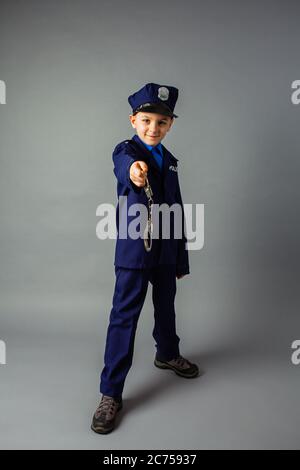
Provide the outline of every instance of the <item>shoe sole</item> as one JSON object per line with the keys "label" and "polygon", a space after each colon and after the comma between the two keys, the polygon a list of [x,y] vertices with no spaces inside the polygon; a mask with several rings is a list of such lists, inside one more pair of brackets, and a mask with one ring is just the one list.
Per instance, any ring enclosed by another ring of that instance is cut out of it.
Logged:
{"label": "shoe sole", "polygon": [[[114,423],[108,428],[104,428],[100,426],[96,427],[93,426],[93,424],[91,424],[91,428],[95,433],[100,434],[107,434],[111,432],[115,427],[115,423]],[[117,410],[117,413],[122,409],[123,405],[124,404],[120,404]]]}
{"label": "shoe sole", "polygon": [[157,367],[161,369],[169,369],[175,372],[175,374],[181,377],[188,378],[194,378],[198,376],[199,374],[199,370],[195,371],[193,374],[187,375],[179,371],[179,370],[172,366],[160,361],[156,359],[155,358],[154,365]]}

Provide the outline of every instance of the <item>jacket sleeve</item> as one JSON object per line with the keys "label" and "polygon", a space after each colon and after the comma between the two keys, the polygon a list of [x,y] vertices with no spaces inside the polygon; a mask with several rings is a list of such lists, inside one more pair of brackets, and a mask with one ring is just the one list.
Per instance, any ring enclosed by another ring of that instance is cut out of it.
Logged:
{"label": "jacket sleeve", "polygon": [[183,217],[182,218],[182,238],[178,240],[177,262],[176,263],[176,275],[179,276],[185,275],[190,273],[189,264],[189,260],[188,251],[186,246],[187,240],[185,234],[185,221],[184,210],[179,183],[179,179],[177,183],[176,194],[176,202],[181,205]]}
{"label": "jacket sleeve", "polygon": [[138,187],[130,180],[130,167],[132,163],[138,160],[130,149],[130,147],[126,144],[126,140],[117,145],[114,150],[112,157],[114,165],[114,169],[113,170],[118,182],[125,186],[138,192],[142,189]]}

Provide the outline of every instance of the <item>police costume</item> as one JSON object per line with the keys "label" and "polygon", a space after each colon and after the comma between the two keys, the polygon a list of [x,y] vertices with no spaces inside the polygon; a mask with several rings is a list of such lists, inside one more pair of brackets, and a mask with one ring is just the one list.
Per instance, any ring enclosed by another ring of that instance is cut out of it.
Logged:
{"label": "police costume", "polygon": [[[161,169],[151,150],[151,146],[146,144],[135,134],[130,140],[123,141],[116,146],[113,152],[114,173],[117,179],[117,196],[127,196],[127,204],[118,202],[116,213],[117,237],[114,263],[116,279],[112,305],[107,333],[104,359],[105,365],[102,371],[100,381],[100,393],[118,398],[122,396],[125,379],[132,364],[135,335],[139,316],[145,300],[149,280],[153,286],[152,297],[154,308],[154,323],[153,336],[156,342],[157,358],[167,361],[179,355],[179,338],[176,333],[174,304],[176,291],[176,276],[189,274],[189,262],[184,231],[184,217],[182,217],[182,237],[178,239],[174,238],[174,225],[171,220],[170,239],[161,239],[161,226],[158,239],[152,239],[152,247],[150,251],[146,251],[143,238],[133,239],[124,237],[124,230],[136,216],[129,216],[130,208],[133,204],[143,204],[147,207],[147,198],[144,188],[136,186],[130,179],[130,167],[133,162],[143,160],[148,166],[147,177],[153,193],[153,202],[157,204],[166,203],[170,206],[175,203],[180,204],[183,212],[183,207],[177,171],[178,161],[161,142],[157,147],[163,152]],[[173,112],[178,96],[178,88],[149,83],[128,98],[133,114],[140,111],[151,112],[177,117]]]}

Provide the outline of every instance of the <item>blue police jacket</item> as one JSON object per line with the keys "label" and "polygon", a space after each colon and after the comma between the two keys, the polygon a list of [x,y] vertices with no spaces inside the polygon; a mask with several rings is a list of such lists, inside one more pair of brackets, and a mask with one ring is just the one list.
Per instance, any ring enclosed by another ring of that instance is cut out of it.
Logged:
{"label": "blue police jacket", "polygon": [[[117,239],[116,244],[114,265],[125,268],[142,269],[154,267],[163,264],[175,264],[177,277],[189,273],[189,266],[188,251],[186,247],[186,238],[184,228],[185,223],[184,218],[183,204],[180,189],[177,170],[178,161],[162,144],[163,154],[163,169],[160,169],[153,155],[136,134],[131,139],[120,142],[115,148],[113,152],[114,173],[117,179],[117,191],[118,201],[116,212]],[[130,165],[136,161],[144,161],[148,167],[148,180],[153,192],[153,203],[158,204],[166,203],[170,206],[175,203],[181,204],[182,213],[182,236],[178,239],[174,237],[174,225],[171,220],[170,239],[162,238],[160,229],[159,238],[152,240],[152,249],[148,253],[145,249],[143,238],[133,239],[129,237],[125,238],[120,237],[119,221],[125,220],[127,227],[136,216],[128,215],[131,204],[143,204],[148,207],[147,197],[143,187],[136,186],[130,179]],[[119,196],[127,196],[127,204],[120,204]]]}

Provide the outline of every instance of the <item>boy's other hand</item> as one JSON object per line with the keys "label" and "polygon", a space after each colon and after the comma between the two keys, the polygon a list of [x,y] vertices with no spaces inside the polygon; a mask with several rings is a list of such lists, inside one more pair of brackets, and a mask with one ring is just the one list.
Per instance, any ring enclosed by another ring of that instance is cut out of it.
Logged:
{"label": "boy's other hand", "polygon": [[130,178],[131,180],[136,186],[141,187],[145,186],[146,182],[145,179],[147,175],[148,169],[148,168],[147,164],[143,161],[135,161],[130,167]]}
{"label": "boy's other hand", "polygon": [[185,275],[186,274],[177,276],[176,275],[177,279],[180,279],[184,277]]}

